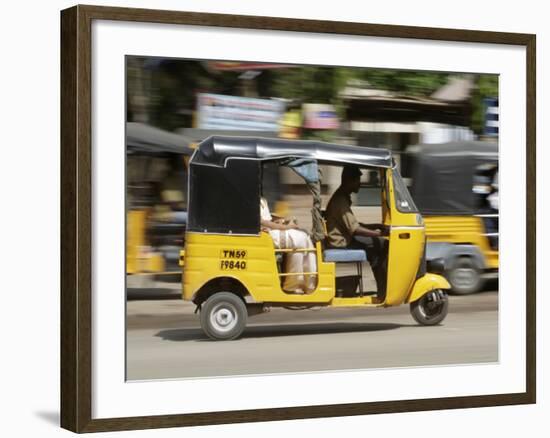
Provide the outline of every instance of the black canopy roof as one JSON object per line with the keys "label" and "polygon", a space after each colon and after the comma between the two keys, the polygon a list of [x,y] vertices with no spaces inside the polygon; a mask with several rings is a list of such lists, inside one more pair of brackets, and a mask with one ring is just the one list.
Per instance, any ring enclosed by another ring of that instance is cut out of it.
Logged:
{"label": "black canopy roof", "polygon": [[416,204],[423,214],[464,215],[474,214],[479,207],[477,198],[473,191],[475,173],[480,170],[480,166],[487,164],[498,165],[498,144],[494,142],[471,141],[469,142],[454,142],[439,144],[425,144],[415,145],[408,148],[410,175],[412,179],[411,193]]}
{"label": "black canopy roof", "polygon": [[274,139],[254,137],[211,136],[199,144],[198,148],[191,161],[192,164],[198,164],[225,167],[227,160],[240,158],[262,160],[270,160],[288,158],[307,158],[329,163],[340,163],[389,168],[393,166],[390,150],[338,144],[315,141]]}
{"label": "black canopy roof", "polygon": [[458,141],[454,142],[431,144],[420,144],[407,147],[407,153],[412,154],[418,154],[418,159],[422,159],[428,161],[436,161],[441,158],[450,158],[467,161],[478,160],[488,161],[493,160],[498,160],[498,143],[486,141]]}
{"label": "black canopy roof", "polygon": [[128,122],[126,125],[126,143],[129,153],[138,152],[148,154],[152,154],[171,153],[176,154],[191,155],[194,150],[190,147],[191,141],[188,137],[178,134],[166,131],[143,123],[133,122]]}

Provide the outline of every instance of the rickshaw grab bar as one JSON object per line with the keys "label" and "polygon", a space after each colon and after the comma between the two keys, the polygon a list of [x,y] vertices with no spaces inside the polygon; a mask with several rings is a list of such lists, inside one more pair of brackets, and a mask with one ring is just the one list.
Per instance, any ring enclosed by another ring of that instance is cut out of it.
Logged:
{"label": "rickshaw grab bar", "polygon": [[318,273],[316,272],[290,272],[288,273],[280,273],[277,275],[281,276],[285,276],[302,275],[318,275]]}
{"label": "rickshaw grab bar", "polygon": [[289,248],[285,249],[275,249],[275,252],[315,252],[316,250],[316,248]]}

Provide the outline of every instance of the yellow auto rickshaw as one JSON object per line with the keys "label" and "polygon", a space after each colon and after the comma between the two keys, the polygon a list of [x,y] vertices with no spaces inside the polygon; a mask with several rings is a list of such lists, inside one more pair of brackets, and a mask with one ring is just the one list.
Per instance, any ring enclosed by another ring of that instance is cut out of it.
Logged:
{"label": "yellow auto rickshaw", "polygon": [[179,274],[179,251],[184,242],[185,225],[187,220],[186,203],[187,163],[193,151],[187,138],[177,134],[164,131],[142,123],[129,122],[126,126],[126,172],[127,194],[126,241],[126,273],[132,280],[172,276]]}
{"label": "yellow auto rickshaw", "polygon": [[445,262],[445,275],[451,285],[451,291],[456,294],[468,294],[480,291],[487,279],[498,276],[499,256],[498,239],[498,143],[488,141],[469,141],[418,145],[410,146],[407,151],[406,171],[411,180],[411,194],[425,221],[427,242],[427,258],[442,258]]}
{"label": "yellow auto rickshaw", "polygon": [[[179,255],[183,273],[182,298],[197,305],[202,329],[210,338],[219,340],[234,339],[244,331],[248,317],[272,307],[303,309],[314,307],[371,307],[384,308],[408,303],[414,320],[423,325],[437,325],[447,316],[449,282],[439,274],[445,270],[441,260],[425,261],[425,230],[423,221],[399,174],[389,150],[307,141],[256,138],[211,136],[199,144],[190,161],[188,219],[184,248]],[[328,249],[324,243],[321,203],[319,197],[320,173],[316,169],[319,164],[342,166],[348,164],[379,172],[381,183],[381,223],[387,231],[387,236],[383,237],[386,278],[383,290],[361,290],[362,281],[346,281],[336,276],[336,263],[356,264],[359,278],[362,265],[369,262],[365,251],[354,249]],[[313,193],[312,224],[312,238],[315,248],[291,249],[276,249],[270,234],[261,230],[260,207],[262,169],[268,162],[290,167],[303,177]],[[312,251],[316,257],[317,271],[305,273],[317,277],[316,288],[310,293],[288,293],[282,287],[282,278],[298,273],[283,271],[279,258],[290,251]]]}

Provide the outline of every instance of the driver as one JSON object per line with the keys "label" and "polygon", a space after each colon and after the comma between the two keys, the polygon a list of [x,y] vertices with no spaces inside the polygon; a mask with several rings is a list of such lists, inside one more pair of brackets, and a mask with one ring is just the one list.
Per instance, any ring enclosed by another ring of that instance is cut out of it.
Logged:
{"label": "driver", "polygon": [[383,267],[382,252],[379,248],[380,244],[377,238],[388,233],[382,226],[378,229],[372,229],[360,224],[351,209],[351,193],[357,193],[360,187],[361,171],[357,166],[348,165],[343,168],[341,176],[341,184],[332,196],[326,208],[327,238],[327,247],[333,248],[364,249],[367,253],[367,257],[373,269],[379,292],[383,293],[385,286],[385,275]]}

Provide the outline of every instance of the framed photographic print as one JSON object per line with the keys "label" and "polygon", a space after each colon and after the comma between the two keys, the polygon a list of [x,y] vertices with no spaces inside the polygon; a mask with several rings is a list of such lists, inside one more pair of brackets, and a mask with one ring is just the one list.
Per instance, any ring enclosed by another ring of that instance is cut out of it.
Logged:
{"label": "framed photographic print", "polygon": [[77,433],[535,403],[536,376],[535,265],[535,35],[524,34],[88,6],[76,6],[61,12],[61,218],[61,426]]}

